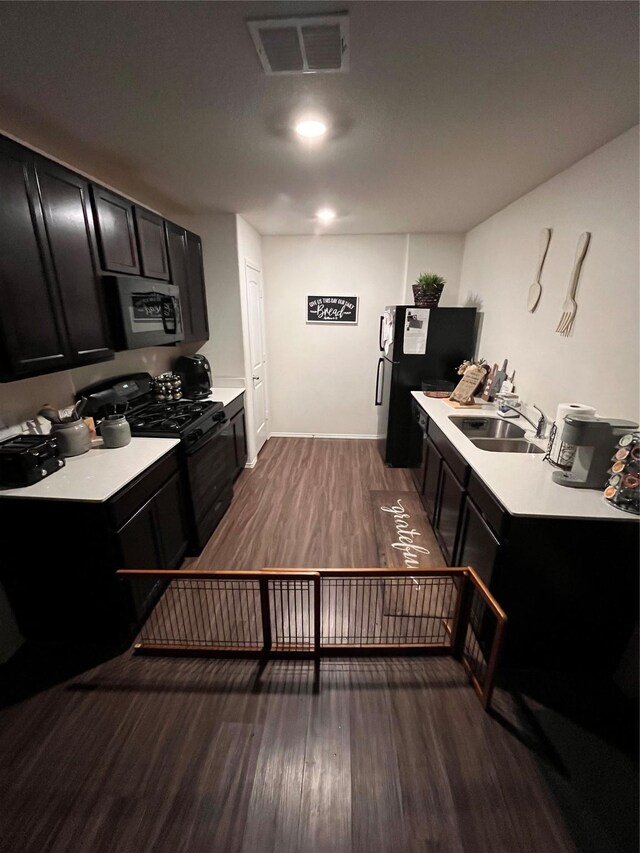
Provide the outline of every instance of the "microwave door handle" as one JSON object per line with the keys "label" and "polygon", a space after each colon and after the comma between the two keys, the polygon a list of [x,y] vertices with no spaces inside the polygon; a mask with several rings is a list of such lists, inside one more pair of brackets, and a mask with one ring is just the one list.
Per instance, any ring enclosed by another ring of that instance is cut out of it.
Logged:
{"label": "microwave door handle", "polygon": [[177,330],[177,322],[175,300],[169,296],[163,296],[161,299],[161,310],[164,333],[174,335]]}

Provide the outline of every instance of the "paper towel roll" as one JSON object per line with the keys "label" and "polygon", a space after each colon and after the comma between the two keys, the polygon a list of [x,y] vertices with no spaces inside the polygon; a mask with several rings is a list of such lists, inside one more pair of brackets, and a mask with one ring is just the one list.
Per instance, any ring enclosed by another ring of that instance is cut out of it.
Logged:
{"label": "paper towel roll", "polygon": [[595,415],[595,408],[586,404],[574,403],[562,403],[558,405],[555,420],[556,432],[549,455],[550,461],[557,466],[567,469],[571,467],[575,455],[576,447],[562,442],[562,435],[564,427],[564,420],[567,415]]}

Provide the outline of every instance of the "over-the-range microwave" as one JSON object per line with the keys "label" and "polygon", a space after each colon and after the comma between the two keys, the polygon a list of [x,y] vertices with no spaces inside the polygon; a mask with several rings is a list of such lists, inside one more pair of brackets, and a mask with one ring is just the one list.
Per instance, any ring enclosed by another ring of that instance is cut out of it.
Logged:
{"label": "over-the-range microwave", "polygon": [[181,342],[184,337],[179,287],[165,282],[124,275],[122,276],[103,276],[103,284],[117,349],[132,349]]}

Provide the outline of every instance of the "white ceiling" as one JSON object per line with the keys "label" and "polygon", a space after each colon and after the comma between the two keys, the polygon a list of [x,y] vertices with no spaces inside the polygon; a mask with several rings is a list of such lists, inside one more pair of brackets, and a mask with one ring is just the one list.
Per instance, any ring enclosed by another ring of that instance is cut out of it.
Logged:
{"label": "white ceiling", "polygon": [[[305,234],[319,232],[312,213],[320,206],[336,207],[338,220],[321,230],[333,233],[465,231],[638,122],[638,5],[634,2],[309,2],[92,2],[0,3],[0,126],[100,177],[120,177],[122,189],[164,210],[239,212],[263,234]],[[350,17],[350,72],[269,78],[263,73],[244,18],[323,13],[347,9]],[[289,125],[294,115],[310,110],[327,116],[334,130],[320,146],[303,146],[291,138]]]}

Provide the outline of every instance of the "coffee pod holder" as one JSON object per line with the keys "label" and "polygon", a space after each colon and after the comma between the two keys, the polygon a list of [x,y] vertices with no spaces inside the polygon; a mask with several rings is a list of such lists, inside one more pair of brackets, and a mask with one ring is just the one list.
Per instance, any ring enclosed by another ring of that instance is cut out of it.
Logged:
{"label": "coffee pod holder", "polygon": [[604,491],[604,496],[610,505],[620,510],[635,514],[640,514],[640,432],[626,433],[621,437],[615,449],[608,472],[608,481]]}

